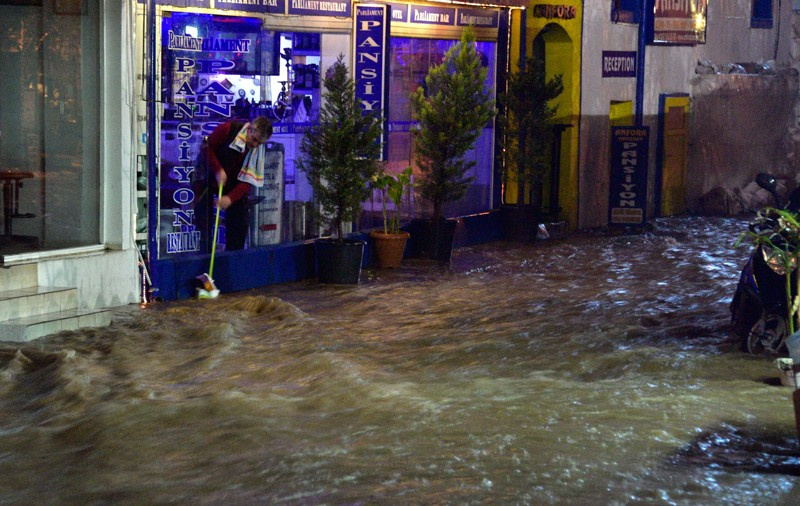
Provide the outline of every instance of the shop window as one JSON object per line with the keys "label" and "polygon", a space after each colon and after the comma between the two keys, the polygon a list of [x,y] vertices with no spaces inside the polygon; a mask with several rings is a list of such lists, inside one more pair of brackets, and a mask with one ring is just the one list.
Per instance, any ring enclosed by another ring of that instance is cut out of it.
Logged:
{"label": "shop window", "polygon": [[773,25],[772,0],[752,0],[751,21],[751,28],[756,28],[771,29]]}
{"label": "shop window", "polygon": [[[441,62],[445,53],[457,41],[392,37],[390,49],[390,63],[388,113],[388,144],[387,171],[398,173],[408,166],[414,166],[413,138],[411,131],[415,124],[412,117],[410,95],[420,86],[425,86],[425,78],[430,67]],[[494,130],[491,124],[486,126],[474,147],[467,155],[467,159],[476,162],[470,175],[474,179],[462,200],[445,204],[445,215],[455,216],[484,211],[491,208],[491,188],[493,176],[494,144]],[[495,87],[496,42],[477,42],[477,50],[482,56],[484,66],[488,67],[487,88]],[[409,196],[408,217],[424,217],[430,214],[427,203]],[[366,208],[380,213],[380,203],[371,206],[368,202]],[[414,167],[414,177],[419,178],[419,170]],[[370,226],[367,222],[361,226]]]}
{"label": "shop window", "polygon": [[98,2],[84,2],[82,10],[54,10],[52,2],[3,2],[0,6],[0,24],[3,34],[0,44],[0,185],[2,189],[2,224],[0,246],[0,256],[40,250],[90,245],[100,243],[100,138],[100,44]]}
{"label": "shop window", "polygon": [[638,24],[640,20],[641,6],[642,0],[611,0],[611,21],[615,23],[627,23]]}
{"label": "shop window", "polygon": [[[161,126],[159,253],[162,257],[210,252],[214,221],[214,196],[210,190],[206,139],[218,125],[235,119],[242,124],[259,116],[267,117],[273,123],[273,136],[268,143],[263,186],[250,188],[247,198],[250,221],[245,247],[261,246],[306,238],[307,204],[313,197],[305,178],[297,176],[294,164],[304,132],[318,119],[320,95],[320,59],[321,33],[269,31],[260,18],[235,17],[173,12],[162,21],[163,101],[165,105]],[[218,236],[217,251],[227,249],[227,228],[223,211]]]}

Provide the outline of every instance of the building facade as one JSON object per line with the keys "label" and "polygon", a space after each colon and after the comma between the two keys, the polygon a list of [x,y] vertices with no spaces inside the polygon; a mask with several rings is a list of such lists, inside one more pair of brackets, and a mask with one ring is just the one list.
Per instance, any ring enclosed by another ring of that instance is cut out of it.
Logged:
{"label": "building facade", "polygon": [[792,150],[787,135],[793,121],[793,111],[797,98],[797,77],[791,67],[797,47],[791,36],[794,19],[791,2],[748,0],[724,2],[648,2],[643,7],[641,1],[583,2],[583,23],[581,76],[578,227],[599,227],[610,223],[609,210],[627,189],[618,183],[612,188],[612,150],[597,147],[613,146],[612,127],[638,124],[647,128],[646,199],[641,199],[642,188],[637,188],[637,206],[645,208],[647,216],[663,216],[701,210],[703,196],[716,187],[743,188],[761,171],[795,175],[798,167],[789,157]]}
{"label": "building facade", "polygon": [[128,42],[133,38],[134,4],[121,0],[66,2],[45,0],[30,2],[0,3],[0,69],[0,176],[3,188],[3,232],[0,238],[0,262],[5,272],[22,265],[33,266],[34,285],[77,288],[77,305],[82,308],[115,306],[139,300],[139,266],[134,234],[135,195],[134,102],[134,47]]}
{"label": "building facade", "polygon": [[[798,46],[792,35],[797,18],[791,2],[752,0],[725,2],[658,2],[653,0],[493,2],[374,2],[282,0],[105,0],[100,2],[46,0],[0,6],[5,35],[0,42],[0,173],[3,178],[2,266],[35,264],[39,285],[77,286],[81,307],[121,305],[150,297],[177,298],[194,295],[194,277],[208,269],[213,201],[202,156],[204,138],[222,121],[268,116],[274,124],[267,184],[255,192],[247,249],[220,254],[217,266],[223,292],[314,276],[314,254],[310,239],[326,233],[310,219],[313,196],[306,180],[295,168],[301,137],[319,115],[325,70],[342,54],[358,81],[365,107],[381,107],[386,119],[384,143],[387,170],[397,172],[414,163],[409,96],[469,24],[476,28],[479,50],[488,73],[486,88],[502,92],[507,74],[528,54],[544,59],[548,75],[562,75],[565,90],[559,98],[551,169],[545,176],[543,202],[550,220],[565,220],[571,229],[637,223],[653,216],[677,214],[698,208],[705,194],[717,186],[742,187],[760,170],[795,174],[797,73],[791,69]],[[488,124],[470,156],[475,165],[468,195],[444,209],[449,217],[479,216],[484,229],[496,227],[490,213],[501,204],[501,188],[496,169],[496,125]],[[374,199],[365,203],[361,230],[378,224],[368,221],[382,204]],[[426,216],[426,204],[411,196],[406,219]],[[636,170],[622,165],[636,155]],[[223,216],[219,248],[225,248]],[[359,28],[373,30],[359,40]]]}
{"label": "building facade", "polygon": [[[217,125],[236,117],[244,121],[263,115],[273,122],[274,133],[267,146],[268,159],[264,185],[252,191],[250,232],[245,250],[226,253],[226,229],[224,212],[220,222],[215,270],[223,292],[314,276],[313,238],[328,234],[312,220],[313,193],[304,175],[295,168],[303,135],[317,120],[324,95],[324,73],[341,54],[356,79],[358,96],[366,110],[381,110],[385,119],[384,158],[386,171],[397,172],[413,165],[411,93],[424,84],[427,72],[459,38],[467,25],[475,28],[479,53],[487,70],[486,88],[495,91],[505,75],[508,52],[510,6],[423,2],[313,2],[298,0],[246,2],[219,0],[168,0],[137,4],[137,53],[137,89],[155,89],[154,96],[138,101],[137,128],[149,142],[137,144],[139,177],[138,204],[140,219],[137,224],[137,237],[149,260],[151,280],[163,298],[192,296],[195,276],[206,270],[213,236],[213,196],[208,194],[208,170],[204,162],[203,141]],[[445,209],[449,217],[488,212],[496,205],[495,164],[495,127],[489,123],[468,158],[475,162],[467,195]],[[358,228],[378,226],[370,222],[380,211],[382,203],[374,198],[364,203],[365,214]],[[411,194],[407,203],[407,218],[426,216],[428,205]]]}

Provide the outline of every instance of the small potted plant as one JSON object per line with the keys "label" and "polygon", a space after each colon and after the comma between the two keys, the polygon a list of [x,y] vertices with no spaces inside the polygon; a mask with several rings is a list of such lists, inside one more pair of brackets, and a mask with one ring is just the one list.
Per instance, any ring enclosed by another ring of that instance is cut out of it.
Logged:
{"label": "small potted plant", "polygon": [[[382,268],[395,268],[401,265],[406,243],[411,234],[399,229],[402,210],[403,197],[406,189],[411,186],[412,167],[408,167],[398,174],[392,174],[382,171],[372,177],[372,185],[381,192],[382,198],[383,231],[375,230],[371,231],[369,235],[375,246],[378,266]],[[387,199],[394,203],[394,209],[391,213],[387,207]]]}
{"label": "small potted plant", "polygon": [[355,95],[355,84],[344,61],[344,56],[340,54],[337,60],[328,70],[324,84],[325,91],[318,124],[311,127],[302,140],[300,157],[296,162],[298,167],[306,176],[314,192],[315,206],[315,216],[324,226],[333,228],[336,237],[317,239],[316,244],[317,274],[321,283],[358,284],[365,242],[344,238],[343,224],[357,220],[361,210],[361,203],[367,199],[370,193],[369,182],[377,170],[381,147],[379,140],[382,133],[380,117],[373,113],[365,113]]}
{"label": "small potted plant", "polygon": [[463,159],[479,137],[483,129],[494,118],[495,110],[491,90],[484,87],[488,70],[482,66],[481,58],[476,49],[476,36],[473,27],[466,27],[460,40],[447,51],[441,64],[431,67],[426,77],[424,87],[420,86],[411,96],[412,110],[419,125],[415,133],[416,162],[423,176],[417,184],[421,197],[433,204],[432,220],[416,227],[412,233],[412,242],[417,243],[418,254],[449,263],[456,223],[444,219],[442,207],[447,202],[462,198],[473,178],[467,174],[476,162]]}

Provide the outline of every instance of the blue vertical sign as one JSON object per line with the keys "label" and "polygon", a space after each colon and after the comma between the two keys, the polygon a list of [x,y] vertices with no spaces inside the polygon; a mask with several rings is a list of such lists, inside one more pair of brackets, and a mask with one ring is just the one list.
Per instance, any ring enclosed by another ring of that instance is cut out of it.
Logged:
{"label": "blue vertical sign", "polygon": [[612,127],[611,140],[609,214],[609,225],[623,226],[640,225],[645,224],[646,214],[647,174],[648,159],[649,127],[643,126]]}
{"label": "blue vertical sign", "polygon": [[357,4],[355,16],[355,36],[354,43],[356,94],[364,113],[378,112],[382,116],[385,112],[385,93],[388,89],[385,85],[385,75],[386,55],[389,29],[388,12],[389,8],[386,4],[376,5],[367,5]]}
{"label": "blue vertical sign", "polygon": [[162,18],[162,82],[164,113],[161,119],[160,202],[159,246],[161,255],[195,254],[203,251],[208,243],[209,209],[213,209],[212,194],[207,193],[207,171],[204,139],[215,127],[231,118],[235,94],[226,75],[242,73],[238,68],[248,68],[259,73],[257,62],[260,58],[258,38],[262,23],[259,19],[239,18],[235,25],[226,26],[230,31],[222,30],[219,22],[212,15],[176,12]]}

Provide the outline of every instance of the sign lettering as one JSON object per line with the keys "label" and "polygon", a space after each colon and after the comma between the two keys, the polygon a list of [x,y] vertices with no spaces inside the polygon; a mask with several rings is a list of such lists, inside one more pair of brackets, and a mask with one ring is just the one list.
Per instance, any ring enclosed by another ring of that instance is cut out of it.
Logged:
{"label": "sign lettering", "polygon": [[536,4],[533,9],[533,17],[537,18],[570,20],[575,18],[577,14],[576,6],[563,5],[541,4]]}
{"label": "sign lettering", "polygon": [[387,22],[389,7],[385,5],[363,6],[357,4],[355,16],[355,35],[354,46],[355,63],[354,68],[356,79],[356,96],[360,103],[364,113],[377,112],[382,115],[384,108],[385,82],[384,83],[388,27]]}
{"label": "sign lettering", "polygon": [[625,77],[636,77],[636,52],[618,51],[602,51],[602,78]]}
{"label": "sign lettering", "polygon": [[649,127],[612,127],[611,140],[609,214],[609,224],[618,226],[643,225],[645,221],[649,132]]}
{"label": "sign lettering", "polygon": [[687,44],[692,45],[705,43],[706,20],[707,10],[707,0],[656,0],[652,11],[653,19],[653,42],[668,44]]}

